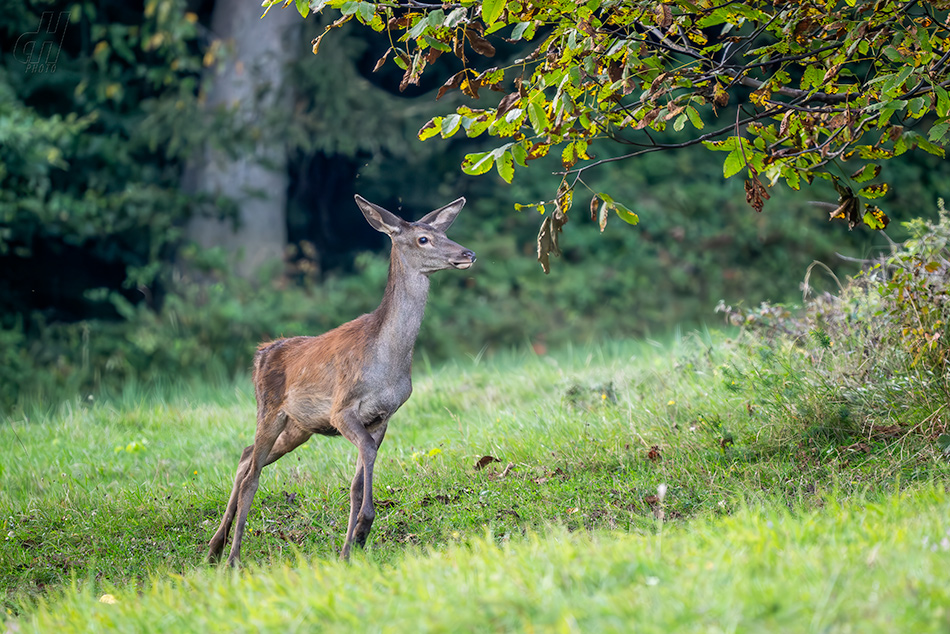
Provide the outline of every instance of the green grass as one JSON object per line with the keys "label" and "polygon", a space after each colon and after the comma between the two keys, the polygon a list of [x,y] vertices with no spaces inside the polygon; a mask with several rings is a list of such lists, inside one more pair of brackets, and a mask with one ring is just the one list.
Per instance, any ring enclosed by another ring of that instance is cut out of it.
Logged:
{"label": "green grass", "polygon": [[[378,510],[368,550],[347,567],[335,562],[344,533],[355,450],[342,439],[317,437],[264,472],[241,553],[247,570],[234,575],[203,564],[204,551],[225,504],[239,452],[253,437],[254,402],[249,386],[134,388],[102,403],[82,402],[6,421],[0,428],[0,571],[7,617],[18,631],[309,631],[315,622],[336,630],[399,631],[573,630],[644,631],[924,631],[946,626],[950,569],[949,463],[935,443],[942,406],[924,397],[887,408],[868,396],[842,394],[809,356],[697,333],[668,344],[613,343],[540,357],[524,353],[447,364],[416,377],[414,395],[394,418],[379,457],[375,487]],[[486,455],[498,459],[482,469],[474,467]],[[115,605],[98,602],[103,593],[117,597]]]}
{"label": "green grass", "polygon": [[155,576],[143,594],[117,589],[106,604],[91,590],[70,591],[65,599],[39,610],[23,629],[63,632],[130,631],[151,632],[310,631],[421,632],[556,631],[573,632],[720,632],[743,631],[796,632],[937,632],[950,627],[950,546],[946,545],[950,498],[944,490],[926,486],[906,495],[891,495],[884,503],[838,505],[830,499],[826,510],[801,513],[745,508],[728,518],[698,520],[685,527],[648,535],[614,533],[574,533],[558,528],[499,544],[493,535],[428,550],[410,549],[392,566],[361,556],[351,565],[319,559],[272,565],[238,573],[202,571],[182,577]]}

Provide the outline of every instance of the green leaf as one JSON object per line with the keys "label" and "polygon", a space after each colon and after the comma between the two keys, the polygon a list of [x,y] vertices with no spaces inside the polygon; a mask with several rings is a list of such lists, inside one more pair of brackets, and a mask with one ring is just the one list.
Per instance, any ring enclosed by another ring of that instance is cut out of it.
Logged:
{"label": "green leaf", "polygon": [[305,18],[309,15],[310,9],[309,4],[309,0],[296,0],[295,4],[298,11],[303,18]]}
{"label": "green leaf", "polygon": [[910,100],[908,107],[909,114],[914,118],[920,118],[929,112],[928,100],[923,97],[918,97]]}
{"label": "green leaf", "polygon": [[800,174],[798,170],[793,168],[783,170],[782,174],[785,178],[787,185],[792,189],[797,191],[800,190]]}
{"label": "green leaf", "polygon": [[692,106],[687,106],[686,113],[690,121],[694,128],[700,130],[704,128],[704,123],[701,118],[697,110]]}
{"label": "green leaf", "polygon": [[921,137],[917,137],[916,142],[917,146],[927,152],[936,156],[943,158],[945,157],[945,149]]}
{"label": "green leaf", "polygon": [[511,38],[509,38],[513,41],[517,41],[522,39],[527,31],[528,27],[532,25],[532,22],[518,22],[512,31]]}
{"label": "green leaf", "polygon": [[683,113],[676,117],[673,124],[673,129],[677,132],[682,131],[688,118],[687,114]]}
{"label": "green leaf", "polygon": [[903,85],[914,69],[913,65],[908,64],[908,65],[903,66],[899,72],[889,78],[882,86],[882,92],[888,96],[896,96],[902,92],[903,92]]}
{"label": "green leaf", "polygon": [[430,47],[438,50],[444,52],[451,52],[451,47],[447,44],[428,35],[424,35],[423,39]]}
{"label": "green leaf", "polygon": [[514,159],[517,164],[527,168],[527,150],[523,144],[519,143],[511,147],[511,152]]}
{"label": "green leaf", "polygon": [[441,9],[436,9],[429,12],[426,17],[426,21],[431,28],[436,29],[442,26],[445,19],[445,15],[444,10],[440,8]]}
{"label": "green leaf", "polygon": [[810,87],[819,86],[823,83],[824,74],[823,69],[818,66],[807,66],[802,76],[801,85],[804,90],[808,90]]}
{"label": "green leaf", "polygon": [[512,155],[508,150],[501,155],[500,159],[495,162],[495,165],[498,173],[506,182],[511,183],[514,175],[514,168]]}
{"label": "green leaf", "polygon": [[491,26],[501,15],[505,8],[506,0],[484,0],[482,4],[482,18],[486,26]]}
{"label": "green leaf", "polygon": [[881,170],[881,166],[874,163],[869,163],[862,168],[851,175],[851,178],[855,181],[860,183],[872,180],[880,174]]}
{"label": "green leaf", "polygon": [[543,106],[535,101],[530,101],[527,107],[528,117],[535,134],[540,135],[544,135],[550,124],[547,115]]}
{"label": "green leaf", "polygon": [[904,62],[904,56],[893,46],[887,46],[883,51],[890,61],[900,63]]}
{"label": "green leaf", "polygon": [[363,23],[367,24],[372,21],[375,15],[375,4],[368,2],[359,2],[359,16],[358,16]]}
{"label": "green leaf", "polygon": [[945,120],[934,125],[930,130],[928,137],[929,141],[934,142],[939,142],[947,140],[948,131],[950,131],[950,121]]}
{"label": "green leaf", "polygon": [[442,138],[448,138],[455,134],[460,129],[462,117],[458,114],[453,114],[444,117],[441,123],[440,130]]}
{"label": "green leaf", "polygon": [[625,222],[631,225],[637,225],[639,222],[639,216],[621,203],[613,202],[615,203],[610,203],[613,207],[618,217],[619,217]]}
{"label": "green leaf", "polygon": [[412,39],[416,39],[422,36],[430,27],[428,20],[424,18],[418,20],[412,28],[407,32],[406,37]]}
{"label": "green leaf", "polygon": [[448,14],[443,23],[443,26],[450,28],[454,28],[466,20],[468,15],[468,10],[463,7],[458,7]]}
{"label": "green leaf", "polygon": [[938,85],[933,85],[934,91],[937,97],[936,110],[938,117],[943,118],[950,114],[950,93],[944,88]]}
{"label": "green leaf", "polygon": [[746,161],[742,153],[738,150],[734,150],[726,156],[723,167],[724,178],[728,178],[740,172],[746,165]]}

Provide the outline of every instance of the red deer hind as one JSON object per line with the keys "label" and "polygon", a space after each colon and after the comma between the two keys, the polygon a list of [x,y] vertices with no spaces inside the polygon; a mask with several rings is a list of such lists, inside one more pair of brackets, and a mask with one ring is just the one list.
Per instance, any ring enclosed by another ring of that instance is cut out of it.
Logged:
{"label": "red deer hind", "polygon": [[353,545],[364,546],[375,516],[372,489],[374,463],[390,417],[411,395],[411,361],[429,290],[429,275],[444,268],[467,269],[476,261],[475,253],[448,239],[445,233],[466,202],[463,197],[411,223],[386,210],[356,195],[356,202],[370,225],[392,239],[391,261],[387,286],[378,308],[318,337],[298,336],[262,344],[255,355],[253,377],[257,402],[257,426],[253,445],[244,448],[223,519],[209,544],[209,561],[220,560],[233,521],[237,518],[228,564],[237,566],[247,518],[263,468],[307,441],[313,434],[342,435],[358,449],[356,472],[350,488],[350,513],[341,559],[347,559]]}

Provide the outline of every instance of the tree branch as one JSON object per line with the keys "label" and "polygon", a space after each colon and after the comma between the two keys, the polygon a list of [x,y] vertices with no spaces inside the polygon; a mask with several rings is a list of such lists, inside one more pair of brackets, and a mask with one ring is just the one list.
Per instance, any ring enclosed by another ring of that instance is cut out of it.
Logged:
{"label": "tree branch", "polygon": [[624,160],[656,151],[679,149],[695,145],[722,135],[733,130],[738,126],[743,126],[747,124],[780,112],[780,107],[761,112],[715,131],[702,135],[689,141],[673,144],[655,144],[638,151],[619,156],[602,159],[591,164],[579,168],[556,172],[554,174],[566,176],[570,174],[581,173],[588,169],[604,164]]}

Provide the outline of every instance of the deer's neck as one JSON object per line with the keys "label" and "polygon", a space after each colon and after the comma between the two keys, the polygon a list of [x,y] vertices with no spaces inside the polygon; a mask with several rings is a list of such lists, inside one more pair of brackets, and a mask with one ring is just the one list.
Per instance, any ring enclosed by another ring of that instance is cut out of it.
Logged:
{"label": "deer's neck", "polygon": [[379,321],[376,355],[394,363],[411,363],[413,349],[422,321],[430,284],[428,276],[408,268],[395,251],[391,259],[389,275],[385,294],[376,314]]}

